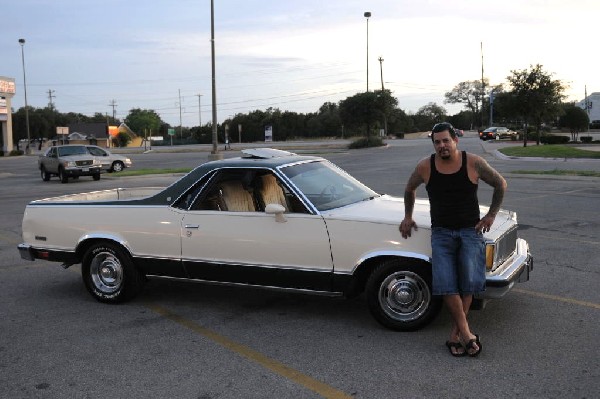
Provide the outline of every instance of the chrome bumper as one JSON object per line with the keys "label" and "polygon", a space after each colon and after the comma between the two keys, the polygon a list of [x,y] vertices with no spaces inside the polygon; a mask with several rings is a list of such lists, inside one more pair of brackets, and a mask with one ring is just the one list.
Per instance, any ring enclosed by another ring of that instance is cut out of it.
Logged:
{"label": "chrome bumper", "polygon": [[19,252],[22,259],[33,261],[36,259],[30,245],[26,244],[19,244],[18,247]]}
{"label": "chrome bumper", "polygon": [[515,253],[494,271],[486,276],[486,291],[475,297],[479,299],[496,299],[501,298],[507,294],[513,287],[515,283],[528,281],[530,272],[533,270],[533,258],[529,252],[529,247],[527,242],[523,239],[518,238],[516,244],[516,249]]}

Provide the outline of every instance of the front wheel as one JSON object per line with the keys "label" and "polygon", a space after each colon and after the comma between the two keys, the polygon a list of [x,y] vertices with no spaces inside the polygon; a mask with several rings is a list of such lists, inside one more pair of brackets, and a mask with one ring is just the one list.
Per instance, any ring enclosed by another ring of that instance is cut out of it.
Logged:
{"label": "front wheel", "polygon": [[427,264],[416,261],[412,264],[397,260],[388,260],[379,265],[373,272],[367,281],[366,292],[369,309],[374,318],[385,327],[399,331],[413,331],[421,328],[428,324],[440,311],[442,302],[441,298],[432,296],[431,285],[431,267]]}
{"label": "front wheel", "polygon": [[68,177],[65,173],[64,169],[61,167],[60,169],[59,167],[58,175],[61,182],[62,183],[68,183]]}
{"label": "front wheel", "polygon": [[127,252],[121,247],[115,244],[108,242],[103,242],[91,246],[85,253],[82,264],[82,278],[87,289],[94,298],[101,302],[110,303],[119,303],[131,299],[140,292],[143,287],[145,279],[144,275],[138,271]]}
{"label": "front wheel", "polygon": [[124,169],[124,165],[123,163],[119,161],[115,161],[112,165],[111,172],[119,172],[123,170]]}
{"label": "front wheel", "polygon": [[41,172],[41,177],[43,181],[49,181],[51,176],[50,177],[50,173],[47,172],[44,166],[41,166],[40,170]]}
{"label": "front wheel", "polygon": [[101,174],[99,173],[93,175],[93,180],[96,181],[100,180],[101,176]]}

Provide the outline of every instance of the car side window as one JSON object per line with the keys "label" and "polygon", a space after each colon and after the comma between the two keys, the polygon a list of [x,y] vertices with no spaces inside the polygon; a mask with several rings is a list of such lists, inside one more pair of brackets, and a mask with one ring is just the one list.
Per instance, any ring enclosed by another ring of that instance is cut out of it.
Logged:
{"label": "car side window", "polygon": [[307,209],[303,204],[270,170],[252,169],[227,169],[218,172],[198,197],[192,206],[191,210],[208,210],[234,212],[264,212],[267,204],[278,204],[284,207],[286,213],[309,213]]}
{"label": "car side window", "polygon": [[107,154],[106,152],[99,148],[95,147],[87,147],[88,150],[91,155],[98,156],[106,156]]}

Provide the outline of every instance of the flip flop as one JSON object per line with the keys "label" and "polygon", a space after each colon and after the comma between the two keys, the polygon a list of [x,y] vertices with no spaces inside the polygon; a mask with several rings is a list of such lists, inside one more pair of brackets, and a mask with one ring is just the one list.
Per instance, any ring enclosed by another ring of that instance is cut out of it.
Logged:
{"label": "flip flop", "polygon": [[[468,356],[472,357],[476,357],[477,356],[481,353],[482,349],[482,347],[479,336],[475,333],[475,338],[468,341],[466,345],[465,346],[465,353],[469,355]],[[475,350],[474,344],[475,345],[476,344],[478,348],[475,352],[468,352],[471,350]]]}
{"label": "flip flop", "polygon": [[[450,354],[455,357],[462,357],[467,355],[467,352],[463,346],[460,342],[456,342],[446,341],[446,345],[449,350]],[[456,350],[456,352],[453,352],[452,348]],[[460,349],[462,349],[462,352],[459,352]]]}

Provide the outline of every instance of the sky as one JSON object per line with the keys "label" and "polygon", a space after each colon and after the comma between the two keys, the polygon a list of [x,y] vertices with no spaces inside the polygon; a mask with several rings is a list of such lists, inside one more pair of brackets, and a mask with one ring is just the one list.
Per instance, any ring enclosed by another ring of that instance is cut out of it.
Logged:
{"label": "sky", "polygon": [[[596,0],[331,0],[325,1],[215,0],[214,11],[217,119],[219,123],[237,114],[270,107],[303,113],[316,112],[323,103],[339,101],[360,92],[381,88],[382,83],[398,99],[400,108],[413,113],[431,101],[444,106],[450,114],[461,111],[462,105],[444,104],[444,94],[460,82],[481,79],[483,54],[484,75],[493,85],[505,83],[512,70],[524,70],[537,63],[567,85],[567,101],[580,101],[585,93],[600,92],[598,17],[600,13],[600,2]],[[98,112],[124,119],[132,108],[153,109],[170,125],[192,127],[212,121],[211,27],[210,0],[0,0],[0,76],[15,78],[17,91],[12,101],[14,110],[24,106],[22,49],[24,54],[28,105],[45,108],[51,100],[58,111],[91,115]],[[18,42],[20,38],[27,40],[23,49]],[[363,17],[366,11],[372,12],[370,18]]]}

